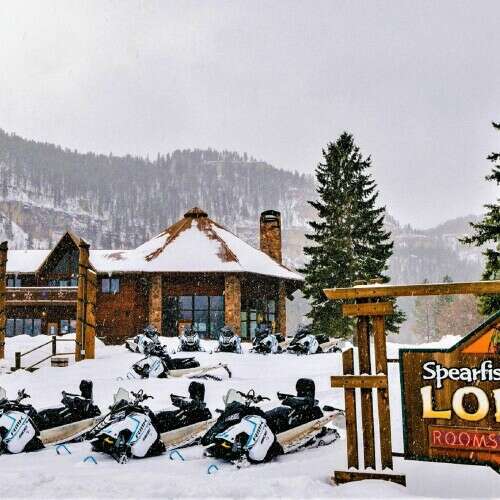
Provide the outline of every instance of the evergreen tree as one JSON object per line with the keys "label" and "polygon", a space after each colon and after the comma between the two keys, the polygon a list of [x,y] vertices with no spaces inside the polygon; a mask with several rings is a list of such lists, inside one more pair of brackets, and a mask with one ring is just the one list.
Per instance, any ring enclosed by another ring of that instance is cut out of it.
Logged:
{"label": "evergreen tree", "polygon": [[[496,203],[484,205],[487,211],[482,220],[478,223],[470,223],[474,230],[474,234],[459,240],[465,243],[479,246],[488,245],[483,254],[486,258],[485,266],[482,277],[483,280],[500,280],[500,211],[499,198]],[[486,295],[479,298],[479,311],[484,315],[492,314],[500,309],[500,295]],[[500,153],[492,153],[486,158],[493,162],[492,173],[486,177],[487,180],[496,182],[497,188],[500,184]],[[500,131],[500,123],[493,123],[493,127]]]}
{"label": "evergreen tree", "polygon": [[[312,232],[306,236],[313,244],[303,249],[309,260],[301,271],[305,274],[304,294],[311,304],[312,309],[308,315],[313,321],[313,331],[336,337],[348,337],[352,332],[353,321],[341,315],[341,301],[329,301],[323,293],[323,288],[352,286],[354,281],[362,279],[366,280],[378,278],[385,282],[390,281],[386,273],[388,260],[392,254],[393,246],[390,235],[384,228],[385,207],[377,207],[378,194],[375,183],[369,172],[371,165],[370,157],[364,159],[351,134],[344,131],[335,143],[329,143],[323,153],[324,161],[318,165],[316,170],[318,201],[308,201],[317,212],[317,219],[309,222]],[[397,331],[398,325],[404,318],[403,313],[398,310],[394,316],[388,319],[388,330]]]}

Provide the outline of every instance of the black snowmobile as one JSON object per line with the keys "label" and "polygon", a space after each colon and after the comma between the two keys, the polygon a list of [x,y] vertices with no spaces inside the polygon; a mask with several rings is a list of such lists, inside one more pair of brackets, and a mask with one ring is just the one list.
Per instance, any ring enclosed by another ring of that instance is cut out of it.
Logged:
{"label": "black snowmobile", "polygon": [[130,398],[127,391],[120,389],[114,397],[114,403],[110,408],[110,413],[88,434],[87,438],[91,439],[92,451],[102,452],[110,455],[119,463],[126,463],[130,457],[141,458],[161,455],[165,450],[165,446],[161,439],[160,432],[160,425],[155,415],[146,405],[142,404],[145,400],[153,398],[140,390],[136,393],[131,392],[133,399]]}
{"label": "black snowmobile", "polygon": [[179,346],[177,352],[204,352],[205,350],[201,345],[201,343],[199,335],[191,326],[187,326],[183,333],[179,338]]}
{"label": "black snowmobile", "polygon": [[157,420],[160,433],[167,433],[172,430],[190,426],[199,422],[210,420],[213,417],[204,400],[205,396],[205,387],[203,383],[194,381],[190,383],[188,390],[190,397],[186,397],[172,394],[170,396],[172,403],[178,409],[174,410],[167,410],[161,411],[155,414]]}
{"label": "black snowmobile", "polygon": [[285,337],[280,334],[273,334],[271,327],[265,324],[262,324],[257,326],[251,352],[262,354],[275,354],[283,352],[283,345],[286,341]]}
{"label": "black snowmobile", "polygon": [[225,325],[220,331],[218,341],[218,345],[216,349],[217,352],[228,352],[241,354],[242,352],[241,341],[240,337],[235,334],[231,327]]}
{"label": "black snowmobile", "polygon": [[54,408],[45,409],[38,412],[35,422],[41,431],[97,417],[101,414],[100,410],[93,402],[93,385],[92,381],[86,380],[82,380],[79,387],[81,395],[69,393],[62,391],[62,406]]}
{"label": "black snowmobile", "polygon": [[81,395],[67,393],[63,391],[62,407],[45,409],[38,412],[32,405],[21,402],[30,397],[24,390],[19,391],[17,400],[7,400],[4,390],[0,399],[0,448],[7,452],[14,453],[32,451],[42,448],[46,445],[55,444],[59,442],[77,439],[95,424],[101,411],[92,401],[92,382],[83,380],[80,384]]}
{"label": "black snowmobile", "polygon": [[315,399],[315,385],[311,379],[299,379],[296,385],[297,395],[277,393],[283,405],[265,412],[255,404],[267,399],[251,391],[247,394],[231,390],[226,397],[226,409],[222,411],[216,423],[202,439],[202,444],[207,447],[206,451],[207,455],[228,460],[241,466],[244,462],[257,463],[270,460],[278,455],[301,449],[329,444],[340,437],[335,428],[325,427],[342,411],[326,406],[322,409],[330,414],[325,415]]}
{"label": "black snowmobile", "polygon": [[147,357],[142,359],[133,365],[132,368],[141,378],[167,378],[171,371],[188,369],[200,367],[200,363],[193,357],[183,358],[172,358],[165,347],[160,344],[152,344],[147,347],[146,353]]}

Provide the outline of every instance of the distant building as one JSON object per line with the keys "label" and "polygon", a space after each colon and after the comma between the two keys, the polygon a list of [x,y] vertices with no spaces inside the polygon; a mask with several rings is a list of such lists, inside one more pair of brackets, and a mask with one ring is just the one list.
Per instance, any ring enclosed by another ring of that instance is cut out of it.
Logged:
{"label": "distant building", "polygon": [[[214,221],[200,208],[192,208],[179,221],[139,247],[131,250],[90,250],[90,264],[98,277],[96,312],[96,335],[108,343],[119,343],[149,323],[155,325],[165,336],[175,336],[186,324],[192,324],[202,337],[214,337],[224,324],[231,325],[243,338],[251,338],[258,323],[263,321],[273,323],[275,331],[286,332],[286,297],[302,286],[303,277],[282,265],[281,242],[281,221],[279,212],[270,210],[262,213],[260,219],[260,251],[254,248]],[[63,236],[52,250],[9,250],[7,266],[7,335],[30,334],[62,334],[74,331],[76,324],[76,297],[80,238],[69,232]]]}

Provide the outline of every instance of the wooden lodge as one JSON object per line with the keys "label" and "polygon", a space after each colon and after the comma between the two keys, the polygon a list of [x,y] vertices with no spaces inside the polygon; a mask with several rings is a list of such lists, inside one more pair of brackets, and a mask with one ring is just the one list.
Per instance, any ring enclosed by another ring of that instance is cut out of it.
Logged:
{"label": "wooden lodge", "polygon": [[[302,286],[302,276],[282,265],[280,213],[270,210],[262,213],[260,219],[260,250],[255,249],[215,222],[200,208],[192,208],[180,220],[135,250],[90,250],[90,267],[97,273],[96,322],[96,335],[107,343],[119,343],[136,333],[147,324],[153,324],[166,336],[173,336],[190,323],[203,338],[215,337],[222,326],[227,323],[244,338],[252,338],[257,323],[270,322],[276,331],[286,333],[286,297]],[[68,231],[51,250],[9,250],[7,256],[6,321],[6,335],[67,334],[75,331],[79,248],[81,239]]]}

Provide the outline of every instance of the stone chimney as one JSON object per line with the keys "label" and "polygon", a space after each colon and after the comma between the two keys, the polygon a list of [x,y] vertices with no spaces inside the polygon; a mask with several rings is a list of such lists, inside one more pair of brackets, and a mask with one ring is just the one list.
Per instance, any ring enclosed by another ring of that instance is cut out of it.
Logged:
{"label": "stone chimney", "polygon": [[262,212],[260,218],[260,250],[267,254],[276,261],[281,264],[282,260],[281,224],[281,216],[280,212],[273,210],[267,210]]}

